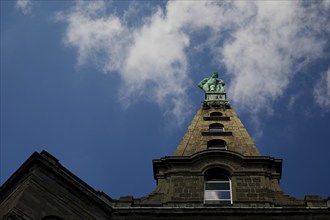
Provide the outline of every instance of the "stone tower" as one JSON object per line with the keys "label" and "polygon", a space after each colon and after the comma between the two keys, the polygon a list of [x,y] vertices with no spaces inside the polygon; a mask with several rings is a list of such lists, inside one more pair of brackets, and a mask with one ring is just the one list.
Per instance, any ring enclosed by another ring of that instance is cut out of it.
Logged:
{"label": "stone tower", "polygon": [[258,150],[249,134],[227,100],[225,91],[209,91],[205,90],[205,99],[202,105],[194,117],[181,142],[178,146],[173,156],[169,156],[153,161],[154,171],[154,176],[158,184],[157,189],[148,197],[141,200],[141,204],[156,204],[166,206],[181,206],[204,207],[209,205],[213,205],[241,207],[270,207],[275,205],[276,201],[276,195],[280,192],[279,181],[281,177],[282,160],[260,155]]}
{"label": "stone tower", "polygon": [[159,219],[168,220],[205,219],[209,220],[224,219],[236,220],[240,219],[247,220],[261,219],[282,220],[296,219],[307,220],[328,220],[330,216],[330,200],[321,198],[317,196],[306,196],[302,200],[292,197],[282,192],[279,185],[282,167],[282,160],[260,155],[257,148],[227,99],[223,81],[218,79],[218,75],[214,72],[211,77],[202,80],[199,86],[205,93],[205,100],[196,114],[173,155],[153,160],[154,177],[157,183],[156,189],[147,196],[140,198],[129,196],[113,199],[104,193],[96,190],[91,187],[60,164],[58,160],[46,151],[33,153],[21,167],[0,187],[0,219],[12,220],[21,219],[61,220],[66,219],[103,220],[150,220]]}
{"label": "stone tower", "polygon": [[260,154],[252,139],[245,128],[227,99],[223,81],[218,79],[218,73],[213,73],[211,77],[202,80],[199,86],[205,93],[205,98],[202,105],[197,112],[173,155],[153,160],[154,177],[157,182],[157,187],[152,193],[145,197],[137,199],[124,197],[113,203],[113,212],[114,216],[127,218],[135,216],[136,212],[143,213],[144,219],[152,212],[151,216],[166,217],[173,219],[198,219],[246,219],[264,219],[270,216],[274,219],[290,219],[294,217],[298,219],[327,219],[329,215],[329,201],[323,200],[317,196],[307,196],[303,199],[298,199],[290,196],[281,191],[279,184],[282,170],[282,160]]}

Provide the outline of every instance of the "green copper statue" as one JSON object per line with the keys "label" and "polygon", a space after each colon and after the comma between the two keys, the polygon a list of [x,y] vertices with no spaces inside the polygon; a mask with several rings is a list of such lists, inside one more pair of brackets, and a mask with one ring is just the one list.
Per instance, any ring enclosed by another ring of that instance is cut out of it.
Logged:
{"label": "green copper statue", "polygon": [[218,78],[218,74],[217,72],[213,72],[210,78],[205,78],[198,84],[198,88],[199,87],[204,90],[205,93],[224,93],[225,91],[224,86],[225,84],[223,80],[219,79]]}

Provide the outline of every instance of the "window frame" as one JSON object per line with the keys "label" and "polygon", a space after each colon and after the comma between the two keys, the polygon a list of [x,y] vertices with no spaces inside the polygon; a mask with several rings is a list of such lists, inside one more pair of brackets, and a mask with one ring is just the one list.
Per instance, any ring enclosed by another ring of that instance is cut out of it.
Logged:
{"label": "window frame", "polygon": [[[222,176],[226,177],[226,180],[212,180],[212,174],[211,177],[206,177],[204,180],[204,189],[203,194],[204,192],[203,200],[204,204],[214,204],[227,205],[231,205],[233,204],[232,197],[232,187],[231,178],[230,178],[225,174],[222,173],[224,172],[219,172],[219,175]],[[216,199],[207,199],[206,197],[206,193],[207,191],[210,192],[217,192],[215,193],[222,192],[229,192],[229,199],[225,198],[224,199],[220,198]],[[229,188],[228,190],[222,189],[207,190],[206,188],[206,187],[208,183],[224,183],[228,184]],[[215,179],[214,177],[213,179]]]}
{"label": "window frame", "polygon": [[[221,139],[211,139],[213,140],[209,140],[207,143],[207,149],[220,149],[227,150],[227,145],[226,141],[225,141]],[[218,145],[213,143],[211,142],[213,142],[218,142],[221,143],[219,142],[223,143]]]}
{"label": "window frame", "polygon": [[207,131],[211,132],[220,133],[225,131],[224,126],[223,124],[219,123],[213,123],[209,125],[209,130]]}

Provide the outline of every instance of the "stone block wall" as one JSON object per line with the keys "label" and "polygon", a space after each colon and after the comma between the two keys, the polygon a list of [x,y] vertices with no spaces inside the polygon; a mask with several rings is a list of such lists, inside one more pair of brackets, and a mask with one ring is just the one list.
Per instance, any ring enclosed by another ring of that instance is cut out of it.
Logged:
{"label": "stone block wall", "polygon": [[[245,128],[233,109],[208,109],[206,110],[201,108],[197,113],[192,121],[185,134],[174,155],[177,156],[189,156],[202,151],[207,150],[207,142],[213,139],[219,139],[224,140],[227,144],[227,149],[241,154],[245,156],[260,156],[260,154],[252,139]],[[209,127],[211,123],[220,123],[224,125],[225,132],[216,134],[207,134]],[[222,116],[216,117],[210,117],[210,114],[214,112],[218,112],[222,114]]]}
{"label": "stone block wall", "polygon": [[174,176],[170,177],[170,189],[169,193],[170,201],[185,202],[197,202],[199,203],[203,201],[203,181],[202,177],[196,176]]}
{"label": "stone block wall", "polygon": [[273,196],[274,198],[274,192],[269,188],[265,186],[270,185],[269,181],[266,177],[254,176],[232,176],[232,188],[233,192],[232,192],[234,204],[236,206],[241,206],[243,203],[245,207],[249,204],[253,204],[254,207],[257,202],[265,206],[270,206],[274,201]]}

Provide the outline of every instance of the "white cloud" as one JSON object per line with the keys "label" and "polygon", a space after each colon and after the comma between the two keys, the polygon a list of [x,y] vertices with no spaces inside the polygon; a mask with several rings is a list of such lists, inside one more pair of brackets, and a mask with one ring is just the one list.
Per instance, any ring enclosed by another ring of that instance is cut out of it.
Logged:
{"label": "white cloud", "polygon": [[[296,1],[285,1],[280,3],[269,1],[257,1],[255,4],[255,12],[252,17],[246,18],[247,22],[232,33],[233,40],[227,43],[219,50],[222,54],[221,60],[233,78],[229,86],[231,95],[234,101],[240,107],[248,110],[257,112],[271,105],[273,100],[281,96],[287,87],[292,77],[297,71],[296,62],[301,59],[307,60],[299,64],[304,65],[310,60],[322,55],[323,46],[326,40],[321,40],[316,36],[320,30],[307,30],[306,27],[311,28],[316,20],[312,19],[308,21],[315,14],[306,14],[304,8]],[[238,5],[243,2],[237,2]],[[244,10],[245,6],[240,9]]]}
{"label": "white cloud", "polygon": [[24,14],[30,14],[32,10],[32,4],[31,0],[17,0],[15,7],[15,8],[19,10]]}
{"label": "white cloud", "polygon": [[330,69],[329,67],[328,71],[323,73],[321,77],[317,82],[314,87],[313,93],[315,100],[315,101],[320,107],[326,111],[329,111],[330,105]]}
{"label": "white cloud", "polygon": [[90,61],[95,62],[103,68],[109,68],[109,70],[117,70],[122,64],[121,56],[125,48],[126,38],[124,37],[127,33],[127,29],[119,18],[114,16],[103,16],[105,12],[105,3],[102,1],[95,1],[91,3],[87,3],[79,1],[74,9],[67,16],[60,12],[57,16],[57,20],[67,20],[68,25],[64,41],[69,46],[77,48],[78,52],[78,64],[83,64]]}
{"label": "white cloud", "polygon": [[[57,18],[68,23],[64,41],[69,46],[77,48],[78,54],[78,64],[83,64],[92,61],[98,65],[102,70],[108,73],[118,72],[123,80],[120,95],[122,103],[128,105],[135,100],[142,97],[155,102],[165,109],[165,114],[171,114],[175,116],[179,123],[183,122],[189,111],[190,105],[188,101],[187,90],[191,84],[188,74],[188,63],[186,50],[189,46],[189,35],[183,30],[189,26],[193,29],[210,25],[217,21],[213,13],[213,20],[210,24],[210,16],[207,16],[209,10],[199,10],[205,3],[191,4],[185,2],[176,7],[174,2],[168,2],[166,13],[160,7],[150,17],[145,19],[140,27],[130,27],[123,21],[126,20],[113,15],[105,15],[105,3],[101,1],[95,2],[77,2],[77,6],[67,14],[62,13],[58,14]],[[193,12],[201,20],[191,16],[191,12]],[[179,8],[181,13],[175,13]]]}
{"label": "white cloud", "polygon": [[294,75],[312,60],[322,55],[326,39],[322,38],[322,34],[329,33],[327,10],[322,4],[318,4],[295,1],[255,1],[251,2],[241,1],[168,1],[165,9],[157,8],[148,16],[144,15],[140,22],[136,22],[139,26],[130,26],[125,19],[130,17],[129,13],[134,13],[131,7],[124,14],[123,18],[106,14],[106,5],[104,1],[88,2],[79,2],[67,14],[61,13],[58,17],[68,24],[65,36],[65,43],[69,46],[76,48],[78,52],[78,64],[84,64],[91,61],[106,73],[116,73],[121,76],[122,82],[121,101],[128,105],[141,97],[157,103],[168,113],[183,121],[189,108],[189,103],[186,93],[191,85],[189,73],[190,62],[188,54],[193,52],[197,45],[193,45],[191,40],[195,33],[206,32],[208,36],[201,42],[199,47],[208,47],[212,52],[215,59],[220,66],[224,66],[230,79],[228,90],[230,99],[239,109],[248,111],[254,114],[264,110],[271,113],[273,101],[281,96],[290,83]]}

